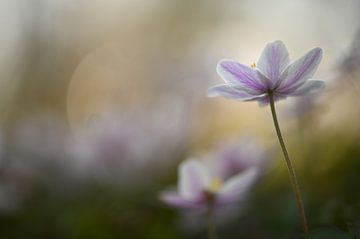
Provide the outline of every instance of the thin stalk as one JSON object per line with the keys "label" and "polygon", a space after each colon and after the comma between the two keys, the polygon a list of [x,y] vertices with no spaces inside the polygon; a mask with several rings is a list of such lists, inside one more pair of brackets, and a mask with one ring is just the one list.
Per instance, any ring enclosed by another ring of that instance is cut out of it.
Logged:
{"label": "thin stalk", "polygon": [[282,136],[276,113],[274,99],[272,93],[269,93],[270,105],[273,119],[276,131],[280,145],[282,149],[289,175],[291,184],[295,195],[298,210],[300,219],[301,220],[304,233],[307,234],[308,232],[308,227],[305,212],[303,203],[301,193],[294,168],[290,159],[289,154],[285,145],[284,140]]}
{"label": "thin stalk", "polygon": [[217,239],[215,224],[214,218],[213,207],[214,206],[209,206],[208,210],[207,211],[208,228],[208,238],[211,239]]}

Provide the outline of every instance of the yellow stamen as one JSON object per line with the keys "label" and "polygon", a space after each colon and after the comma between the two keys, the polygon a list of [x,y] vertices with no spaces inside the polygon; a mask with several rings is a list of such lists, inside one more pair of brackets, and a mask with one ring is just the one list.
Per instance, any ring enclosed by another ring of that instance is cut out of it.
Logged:
{"label": "yellow stamen", "polygon": [[215,193],[219,191],[219,190],[222,186],[223,184],[222,180],[218,178],[213,178],[215,179],[212,179],[209,186],[208,187],[208,191],[211,192]]}
{"label": "yellow stamen", "polygon": [[256,68],[256,63],[255,62],[251,64],[251,68]]}

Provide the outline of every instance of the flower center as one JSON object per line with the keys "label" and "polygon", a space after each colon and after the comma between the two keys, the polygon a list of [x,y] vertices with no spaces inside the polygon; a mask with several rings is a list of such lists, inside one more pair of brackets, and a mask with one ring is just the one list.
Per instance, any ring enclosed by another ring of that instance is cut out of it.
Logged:
{"label": "flower center", "polygon": [[219,191],[219,190],[222,186],[223,184],[222,180],[218,178],[214,178],[214,180],[213,178],[208,186],[207,191],[212,192],[210,193],[215,193]]}
{"label": "flower center", "polygon": [[250,65],[251,67],[252,68],[256,68],[256,63],[254,62]]}

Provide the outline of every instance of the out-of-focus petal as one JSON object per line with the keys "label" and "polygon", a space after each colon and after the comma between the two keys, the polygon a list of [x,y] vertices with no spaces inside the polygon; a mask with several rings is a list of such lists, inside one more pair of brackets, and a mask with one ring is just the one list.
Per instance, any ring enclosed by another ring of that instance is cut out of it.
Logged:
{"label": "out-of-focus petal", "polygon": [[195,160],[187,160],[179,166],[179,172],[178,187],[180,196],[186,199],[194,200],[199,199],[202,195],[204,190],[210,181],[210,177],[209,173],[203,164]]}
{"label": "out-of-focus petal", "polygon": [[231,86],[239,86],[245,89],[252,94],[259,94],[263,93],[266,88],[266,86],[260,77],[258,71],[249,67],[232,60],[221,60],[217,66],[217,72],[222,78],[225,82]]}
{"label": "out-of-focus petal", "polygon": [[182,209],[192,209],[201,208],[203,205],[200,203],[192,200],[186,199],[175,193],[169,192],[168,193],[164,193],[160,195],[160,200],[169,205],[170,206],[171,206]]}
{"label": "out-of-focus petal", "polygon": [[322,48],[314,48],[307,53],[302,57],[287,67],[281,76],[281,81],[279,86],[276,91],[281,93],[286,94],[290,93],[300,86],[305,83],[305,81],[312,77],[316,70],[322,58]]}
{"label": "out-of-focus petal", "polygon": [[323,89],[325,87],[325,83],[323,81],[315,80],[308,80],[307,82],[293,92],[294,93],[288,94],[291,96],[298,96],[312,94],[316,93]]}
{"label": "out-of-focus petal", "polygon": [[253,167],[240,174],[236,176],[235,176],[226,182],[219,192],[216,203],[219,205],[223,205],[235,202],[241,199],[248,190],[255,180],[258,173],[257,169]]}
{"label": "out-of-focus petal", "polygon": [[257,68],[268,78],[272,85],[270,87],[276,84],[279,79],[281,74],[289,63],[289,55],[286,47],[282,41],[278,40],[267,44],[262,52],[257,64]]}
{"label": "out-of-focus petal", "polygon": [[208,90],[208,97],[213,97],[222,96],[226,98],[242,100],[249,100],[260,97],[258,96],[260,95],[254,95],[250,94],[247,92],[246,91],[237,89],[228,85],[218,85],[216,86],[210,87]]}
{"label": "out-of-focus petal", "polygon": [[219,148],[214,151],[209,158],[211,160],[207,160],[209,167],[218,177],[225,181],[243,172],[252,167],[257,167],[261,168],[265,166],[270,158],[269,151],[267,150],[250,134],[235,140],[232,140],[229,142],[221,144]]}

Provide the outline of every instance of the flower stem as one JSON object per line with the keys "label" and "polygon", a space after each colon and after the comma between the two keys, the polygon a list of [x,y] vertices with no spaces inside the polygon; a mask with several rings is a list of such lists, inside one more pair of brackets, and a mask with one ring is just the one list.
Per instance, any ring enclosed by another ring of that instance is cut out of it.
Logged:
{"label": "flower stem", "polygon": [[215,224],[214,219],[213,206],[209,206],[207,212],[208,228],[208,238],[211,239],[217,239]]}
{"label": "flower stem", "polygon": [[307,234],[308,232],[308,227],[305,212],[303,203],[301,193],[294,168],[291,161],[281,133],[276,113],[274,100],[273,95],[272,93],[269,93],[270,105],[274,123],[279,142],[283,152],[291,183],[295,196],[298,210],[300,219],[301,220],[304,233]]}

